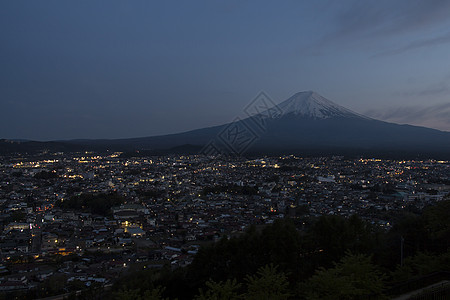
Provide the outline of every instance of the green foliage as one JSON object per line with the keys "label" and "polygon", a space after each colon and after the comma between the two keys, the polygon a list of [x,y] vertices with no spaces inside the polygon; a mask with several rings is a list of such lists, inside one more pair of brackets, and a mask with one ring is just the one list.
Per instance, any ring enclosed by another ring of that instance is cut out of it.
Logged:
{"label": "green foliage", "polygon": [[347,251],[355,253],[371,254],[380,242],[380,234],[374,227],[357,216],[355,214],[348,219],[341,216],[321,216],[308,232],[306,246],[311,252],[316,254],[311,257],[316,263],[314,269],[318,266],[330,266],[333,261],[337,261],[343,257]]}
{"label": "green foliage", "polygon": [[116,292],[113,293],[113,299],[118,300],[136,300],[141,298],[139,289],[134,289],[132,290],[120,290]]}
{"label": "green foliage", "polygon": [[261,300],[283,300],[288,299],[291,295],[289,292],[289,283],[287,277],[283,272],[279,272],[276,266],[271,264],[260,268],[258,270],[255,275],[247,275],[245,278],[247,288],[247,292],[242,294],[238,293],[242,286],[236,279],[217,282],[210,280],[206,282],[206,291],[199,289],[199,295],[195,296],[195,300],[234,300],[238,299]]}
{"label": "green foliage", "polygon": [[[138,297],[150,296],[157,286],[165,286],[164,297],[192,299],[197,292],[196,299],[283,299],[303,297],[307,299],[383,299],[385,278],[380,269],[391,273],[391,284],[420,277],[433,272],[450,269],[450,254],[447,250],[449,240],[450,222],[449,218],[450,206],[449,201],[442,201],[434,207],[427,208],[422,215],[409,213],[403,216],[389,232],[382,231],[358,217],[324,216],[299,224],[303,231],[298,231],[291,219],[276,220],[273,224],[259,227],[252,226],[244,234],[230,238],[224,237],[220,241],[201,248],[189,267],[163,271],[157,275],[150,273],[140,273],[127,278],[118,285],[121,290],[129,291],[130,296],[138,290]],[[400,260],[400,237],[404,237],[404,265],[395,269]],[[294,292],[290,287],[295,286],[300,288]],[[163,293],[154,295],[156,300]]]}
{"label": "green foliage", "polygon": [[416,278],[427,275],[434,272],[441,271],[446,271],[450,270],[450,251],[449,251],[440,255],[436,255],[429,253],[424,253],[420,252],[413,256],[406,258],[402,266],[398,265],[396,269],[392,273],[392,278],[393,282],[400,282]]}
{"label": "green foliage", "polygon": [[283,300],[288,299],[291,295],[289,292],[289,284],[288,280],[286,276],[283,272],[278,272],[277,267],[272,264],[260,268],[255,275],[251,276],[249,275],[244,279],[247,283],[247,293],[243,297],[244,299],[255,300]]}
{"label": "green foliage", "polygon": [[283,271],[295,274],[297,273],[297,266],[300,261],[299,253],[300,249],[300,236],[292,222],[289,220],[278,220],[273,224],[266,227],[259,233],[253,226],[242,236],[229,239],[225,238],[214,244],[200,249],[189,269],[189,277],[193,281],[201,284],[210,278],[216,281],[223,281],[230,278],[242,279],[248,274],[253,274],[262,266],[272,263],[280,266]]}
{"label": "green foliage", "polygon": [[128,274],[128,275],[121,278],[114,286],[114,290],[120,290],[135,291],[140,290],[144,291],[147,290],[151,290],[155,288],[155,281],[160,278],[160,273],[156,271],[152,270],[143,270],[132,273]]}
{"label": "green foliage", "polygon": [[[421,252],[427,252],[437,254],[445,253],[450,246],[450,200],[444,200],[426,208],[422,215],[409,213],[404,215],[399,219],[391,230],[387,233],[386,238],[385,260],[384,265],[389,266],[394,266],[400,262],[400,248],[402,238],[403,240],[403,257],[405,258],[416,255]],[[391,255],[391,257],[386,256]]]}
{"label": "green foliage", "polygon": [[140,289],[121,290],[114,292],[113,293],[113,299],[122,300],[167,300],[170,298],[164,298],[163,295],[165,288],[159,286],[152,289],[150,289],[143,291]]}
{"label": "green foliage", "polygon": [[418,251],[425,251],[428,244],[428,240],[427,233],[425,229],[425,221],[423,217],[418,215],[408,213],[408,214],[403,215],[401,219],[396,222],[396,223],[389,233],[389,239],[394,240],[393,243],[397,251],[395,252],[399,253],[400,249],[400,239],[403,238],[406,242],[404,246],[404,252],[405,256],[412,255]]}
{"label": "green foliage", "polygon": [[364,255],[351,255],[349,254],[333,267],[329,269],[321,268],[304,284],[300,285],[300,292],[308,299],[364,299],[369,298],[383,299],[384,276],[371,261],[371,257]]}
{"label": "green foliage", "polygon": [[266,251],[263,255],[262,265],[270,263],[280,266],[282,270],[292,273],[296,273],[296,268],[292,266],[298,266],[300,263],[300,257],[298,254],[301,249],[301,238],[294,225],[290,220],[278,220],[270,226],[264,228],[261,235],[261,247]]}
{"label": "green foliage", "polygon": [[381,234],[366,222],[355,216],[348,219],[338,216],[325,216],[318,219],[314,224],[302,237],[295,227],[292,221],[288,219],[278,220],[258,231],[253,226],[242,236],[229,239],[223,239],[217,243],[201,249],[189,268],[189,278],[196,284],[200,285],[210,278],[216,281],[224,281],[230,278],[242,279],[248,274],[253,274],[261,267],[271,263],[278,266],[282,272],[289,274],[289,281],[293,282],[308,278],[320,266],[327,267],[332,266],[332,262],[341,259],[349,249],[354,253],[371,254],[380,246]]}
{"label": "green foliage", "polygon": [[162,296],[165,289],[165,288],[158,286],[151,290],[148,290],[144,292],[143,300],[167,300],[170,298],[165,298]]}
{"label": "green foliage", "polygon": [[447,250],[450,246],[450,200],[446,200],[437,203],[437,204],[426,209],[424,213],[425,227],[432,243],[435,249],[430,250],[439,250],[443,251]]}
{"label": "green foliage", "polygon": [[220,281],[221,282],[216,282],[212,280],[207,281],[205,285],[207,288],[205,292],[203,289],[199,289],[199,294],[193,299],[198,300],[236,300],[240,298],[237,291],[241,288],[241,284],[237,283],[236,279],[231,280],[229,279],[224,282]]}
{"label": "green foliage", "polygon": [[110,209],[115,206],[122,204],[125,200],[122,196],[116,193],[108,193],[110,194],[103,193],[95,194],[88,193],[84,194],[73,196],[68,199],[60,200],[55,203],[56,206],[62,208],[62,209],[87,211],[93,214],[106,215],[110,213]]}

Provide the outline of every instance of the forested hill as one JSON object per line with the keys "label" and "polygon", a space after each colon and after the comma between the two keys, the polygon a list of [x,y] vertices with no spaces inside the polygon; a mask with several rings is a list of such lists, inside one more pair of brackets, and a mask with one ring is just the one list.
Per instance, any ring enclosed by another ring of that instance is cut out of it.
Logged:
{"label": "forested hill", "polygon": [[172,270],[168,267],[157,271],[138,271],[120,280],[110,292],[114,299],[333,299],[381,299],[408,290],[421,288],[427,282],[419,279],[428,274],[450,270],[450,200],[445,200],[425,209],[420,214],[406,213],[400,217],[390,231],[383,231],[357,217],[325,216],[308,219],[282,219],[263,228],[251,227],[241,236],[232,238],[224,237],[218,242],[202,248],[195,257],[193,263],[189,267]]}

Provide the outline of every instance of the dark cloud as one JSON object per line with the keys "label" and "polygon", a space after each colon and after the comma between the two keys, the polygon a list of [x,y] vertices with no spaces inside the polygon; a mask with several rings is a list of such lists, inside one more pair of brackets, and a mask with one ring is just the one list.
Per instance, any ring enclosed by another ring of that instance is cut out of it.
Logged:
{"label": "dark cloud", "polygon": [[422,48],[439,45],[442,44],[450,43],[450,32],[449,32],[445,34],[437,37],[425,39],[418,41],[411,42],[411,43],[405,46],[392,50],[386,51],[375,55],[372,57],[377,57],[400,54],[408,51],[417,49]]}
{"label": "dark cloud", "polygon": [[365,112],[366,115],[374,118],[395,123],[416,125],[434,128],[447,131],[450,131],[450,103],[444,103],[426,107],[422,106],[394,107],[389,109],[381,109],[383,110],[375,109],[369,110]]}
{"label": "dark cloud", "polygon": [[[322,38],[314,48],[321,48],[335,44],[341,45],[346,44],[356,44],[365,48],[373,52],[382,52],[374,56],[400,53],[418,48],[450,42],[450,33],[416,41],[418,32],[420,34],[430,35],[430,30],[436,30],[437,27],[444,27],[449,21],[448,17],[450,13],[450,1],[442,0],[401,0],[397,1],[385,0],[379,1],[355,1],[336,15],[334,30],[322,37]],[[385,41],[390,41],[391,47],[395,49],[386,51]],[[401,40],[406,40],[409,44],[398,46],[399,43],[406,43]],[[398,38],[401,35],[402,39]]]}
{"label": "dark cloud", "polygon": [[446,85],[437,85],[439,86],[430,87],[419,92],[418,93],[419,96],[433,96],[447,94],[450,92],[450,88]]}
{"label": "dark cloud", "polygon": [[405,97],[419,97],[438,96],[442,96],[449,95],[450,93],[450,78],[448,77],[441,82],[427,87],[422,89],[414,90],[400,93],[396,93],[396,95],[399,95]]}
{"label": "dark cloud", "polygon": [[450,2],[445,0],[411,0],[391,1],[357,1],[347,10],[338,16],[337,29],[334,34],[341,37],[348,36],[370,37],[390,35],[423,29],[444,22],[448,21],[448,14],[450,11]]}

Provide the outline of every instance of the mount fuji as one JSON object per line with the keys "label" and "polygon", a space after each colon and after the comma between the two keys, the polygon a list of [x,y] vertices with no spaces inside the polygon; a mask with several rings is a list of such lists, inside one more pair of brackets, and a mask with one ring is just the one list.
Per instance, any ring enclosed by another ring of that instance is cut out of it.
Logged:
{"label": "mount fuji", "polygon": [[314,155],[353,154],[385,154],[397,156],[407,155],[416,157],[425,155],[450,157],[450,133],[423,127],[390,123],[370,118],[352,111],[333,102],[312,91],[297,93],[277,105],[260,105],[256,103],[251,104],[258,109],[254,112],[246,111],[248,117],[223,125],[194,130],[182,133],[133,139],[77,141],[89,145],[106,145],[110,148],[126,150],[148,150],[156,152],[183,152],[198,153],[203,151],[207,154],[228,153],[240,154],[247,153],[260,153],[269,154],[290,153]]}
{"label": "mount fuji", "polygon": [[282,111],[281,116],[292,115],[299,117],[304,117],[316,119],[324,119],[341,117],[346,118],[361,118],[370,119],[358,114],[346,108],[336,104],[313,91],[308,91],[306,92],[301,92],[294,95],[276,106]]}
{"label": "mount fuji", "polygon": [[100,150],[107,149],[125,151],[145,150],[149,153],[200,153],[211,154],[226,153],[241,154],[248,153],[271,154],[340,155],[377,155],[419,157],[441,157],[450,158],[450,133],[423,127],[390,123],[370,118],[352,111],[333,102],[312,91],[298,93],[277,105],[270,106],[265,103],[253,103],[254,112],[246,111],[248,117],[227,124],[174,134],[139,138],[108,140],[81,140],[63,141],[65,146],[71,145],[77,148]]}

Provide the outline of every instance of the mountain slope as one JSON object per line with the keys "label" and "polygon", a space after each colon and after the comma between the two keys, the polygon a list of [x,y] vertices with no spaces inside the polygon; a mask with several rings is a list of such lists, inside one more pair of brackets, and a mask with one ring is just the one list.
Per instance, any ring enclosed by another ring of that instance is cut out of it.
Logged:
{"label": "mountain slope", "polygon": [[[373,151],[392,151],[414,153],[437,153],[450,154],[450,133],[422,127],[407,125],[400,125],[376,120],[359,114],[332,102],[312,91],[296,93],[285,101],[277,105],[277,109],[280,113],[273,115],[263,112],[256,116],[233,123],[171,135],[116,141],[120,144],[124,143],[135,147],[149,149],[164,149],[186,144],[203,146],[212,141],[222,151],[230,151],[240,154],[245,151],[262,152],[299,152],[310,149],[326,149],[330,151],[339,149]],[[250,140],[244,151],[222,136],[228,131],[246,131]]]}
{"label": "mountain slope", "polygon": [[0,155],[6,155],[14,153],[28,153],[47,152],[45,151],[54,152],[66,152],[83,151],[93,149],[92,147],[81,144],[76,144],[69,142],[49,142],[27,141],[20,141],[4,139],[0,139]]}
{"label": "mountain slope", "polygon": [[[212,154],[227,153],[242,154],[246,152],[269,153],[321,153],[336,154],[345,153],[364,154],[391,153],[417,155],[425,154],[431,157],[450,157],[450,133],[422,127],[407,125],[400,125],[377,120],[358,114],[327,99],[312,91],[296,93],[287,100],[268,110],[248,118],[231,123],[174,134],[140,138],[108,140],[76,140],[54,143],[60,148],[67,149],[69,144],[78,149],[108,150],[120,151],[149,150],[158,153],[163,153],[165,149],[178,152],[187,145],[190,150],[207,146],[206,154]],[[46,147],[53,145],[45,142]],[[269,111],[278,112],[274,114]]]}

